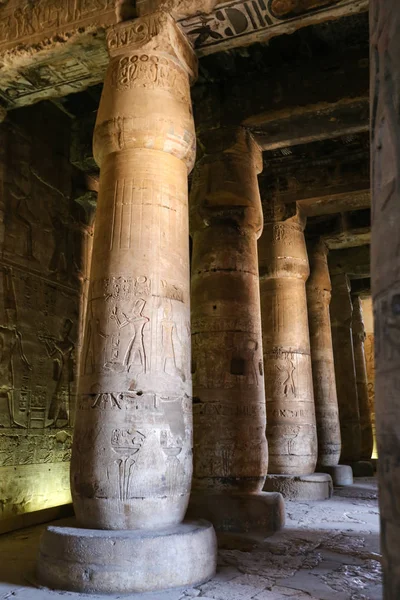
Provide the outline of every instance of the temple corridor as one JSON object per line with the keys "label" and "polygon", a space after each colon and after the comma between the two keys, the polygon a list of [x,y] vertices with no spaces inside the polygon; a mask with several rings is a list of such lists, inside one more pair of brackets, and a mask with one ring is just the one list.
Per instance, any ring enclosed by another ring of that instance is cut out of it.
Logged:
{"label": "temple corridor", "polygon": [[[285,529],[268,538],[260,545],[253,547],[240,541],[235,549],[220,549],[217,574],[211,581],[193,588],[166,592],[128,595],[89,596],[94,600],[185,600],[191,598],[212,600],[382,600],[382,589],[379,544],[379,516],[376,478],[359,478],[353,486],[335,490],[334,496],[325,502],[286,502],[287,519]],[[52,600],[58,598],[73,599],[88,597],[84,595],[35,589],[30,582],[34,569],[40,537],[45,527],[39,526],[0,537],[0,600]]]}

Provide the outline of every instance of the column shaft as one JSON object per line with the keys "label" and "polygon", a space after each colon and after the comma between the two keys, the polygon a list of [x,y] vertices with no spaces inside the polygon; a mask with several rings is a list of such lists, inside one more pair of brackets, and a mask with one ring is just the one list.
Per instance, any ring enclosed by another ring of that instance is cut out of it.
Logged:
{"label": "column shaft", "polygon": [[400,6],[397,0],[370,0],[371,49],[371,122],[372,182],[372,242],[371,269],[374,306],[376,375],[375,383],[377,440],[380,465],[378,471],[380,487],[381,543],[383,558],[384,586],[384,600],[397,600],[400,596],[400,514],[399,502],[400,494],[400,451],[399,434],[400,412],[399,394],[400,384],[400,345],[399,341],[400,305],[400,270],[399,247],[400,197],[400,114],[398,108],[400,104]]}
{"label": "column shaft", "polygon": [[181,523],[187,507],[192,476],[192,433],[190,355],[190,330],[187,174],[193,163],[195,139],[188,80],[197,68],[192,49],[169,15],[161,12],[114,28],[107,34],[111,57],[97,119],[94,140],[95,157],[101,168],[100,186],[93,251],[87,324],[80,383],[71,472],[74,506],[79,523],[86,527],[109,529],[151,529]]}
{"label": "column shaft", "polygon": [[355,296],[353,301],[352,334],[356,375],[356,380],[358,401],[360,417],[361,437],[361,459],[367,461],[371,459],[373,448],[373,440],[371,418],[368,394],[368,385],[364,344],[366,337],[362,311],[361,301],[359,297]]}
{"label": "column shaft", "polygon": [[331,285],[327,260],[327,246],[320,240],[309,245],[309,256],[311,273],[307,283],[307,297],[311,352],[318,441],[318,467],[330,467],[338,465],[341,451],[341,440],[338,403],[337,398],[329,306],[331,299]]}
{"label": "column shaft", "polygon": [[350,285],[346,274],[338,274],[331,277],[332,287],[332,298],[330,308],[337,394],[339,410],[342,448],[340,462],[355,462],[360,460],[361,450],[361,440],[360,417],[358,403],[355,368],[351,326],[352,318],[352,304],[350,294]]}
{"label": "column shaft", "polygon": [[269,446],[269,473],[276,474],[302,475],[313,473],[316,465],[317,457],[317,441],[311,365],[310,347],[305,283],[309,275],[309,266],[301,219],[296,217],[290,220],[266,223],[259,242],[261,299],[267,412],[267,438]]}
{"label": "column shaft", "polygon": [[194,400],[194,489],[199,490],[238,492],[256,492],[262,490],[267,471],[268,457],[265,433],[266,415],[262,360],[262,347],[257,248],[257,238],[262,226],[262,214],[257,179],[261,161],[260,152],[251,138],[245,131],[239,131],[231,151],[206,158],[197,165],[191,200],[193,239],[192,286],[192,319]]}

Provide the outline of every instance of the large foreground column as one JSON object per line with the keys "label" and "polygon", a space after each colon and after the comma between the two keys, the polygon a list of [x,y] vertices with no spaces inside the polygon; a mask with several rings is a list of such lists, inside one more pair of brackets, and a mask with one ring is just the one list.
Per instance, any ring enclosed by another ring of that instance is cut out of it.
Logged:
{"label": "large foreground column", "polygon": [[202,515],[212,521],[218,531],[234,533],[256,533],[262,537],[282,526],[284,518],[283,498],[278,494],[262,493],[268,466],[268,452],[265,434],[266,416],[263,370],[257,243],[263,221],[257,176],[262,167],[261,153],[247,130],[239,129],[234,131],[216,132],[212,138],[213,151],[200,160],[196,167],[191,196],[191,224],[193,243],[192,282],[192,319],[194,398],[194,480],[189,514]]}
{"label": "large foreground column", "polygon": [[376,420],[379,462],[381,533],[384,579],[384,600],[397,600],[400,596],[400,406],[399,398],[400,382],[400,268],[399,249],[400,193],[400,8],[398,0],[371,0],[370,7],[371,37],[371,86],[372,214],[372,288],[374,300],[376,375],[375,387],[376,401]]}
{"label": "large foreground column", "polygon": [[370,461],[373,449],[373,440],[371,418],[368,395],[368,385],[364,345],[366,337],[362,309],[361,300],[359,296],[353,296],[353,303],[352,331],[356,378],[358,402],[360,417],[361,439],[361,460]]}
{"label": "large foreground column", "polygon": [[328,248],[322,239],[311,241],[308,245],[308,252],[310,264],[310,276],[306,284],[313,380],[318,442],[318,470],[328,473],[332,476],[334,484],[341,485],[347,485],[353,482],[352,469],[347,465],[338,465],[341,451],[341,438],[333,353],[330,313],[329,309],[331,298],[331,284],[327,259]]}
{"label": "large foreground column", "polygon": [[340,461],[346,463],[355,463],[361,459],[361,433],[356,381],[352,334],[352,306],[349,281],[347,275],[343,273],[331,276],[332,288],[332,297],[330,309],[337,394],[339,409],[341,436],[341,454]]}
{"label": "large foreground column", "polygon": [[[264,489],[270,490],[275,489],[280,490],[288,497],[296,497],[297,488],[310,488],[311,500],[311,485],[302,485],[317,482],[318,494],[322,484],[322,497],[329,496],[330,476],[321,476],[325,481],[320,481],[318,476],[313,476],[317,460],[317,439],[307,309],[307,301],[305,283],[309,275],[309,265],[303,230],[305,222],[298,214],[286,220],[275,221],[274,216],[265,223],[264,230],[259,242],[261,300],[267,413],[267,438],[269,445],[269,475]],[[301,481],[300,476],[306,476],[306,480]]]}
{"label": "large foreground column", "polygon": [[111,57],[95,127],[94,152],[101,171],[92,264],[86,336],[79,388],[80,397],[76,420],[71,471],[71,485],[78,527],[70,530],[50,527],[42,542],[39,569],[40,580],[52,587],[95,593],[147,591],[191,584],[209,578],[215,569],[215,537],[211,526],[203,522],[182,525],[189,498],[192,472],[192,424],[190,360],[190,331],[187,175],[193,164],[195,143],[189,83],[197,68],[192,49],[168,13],[159,13],[117,26],[108,32],[108,44]]}

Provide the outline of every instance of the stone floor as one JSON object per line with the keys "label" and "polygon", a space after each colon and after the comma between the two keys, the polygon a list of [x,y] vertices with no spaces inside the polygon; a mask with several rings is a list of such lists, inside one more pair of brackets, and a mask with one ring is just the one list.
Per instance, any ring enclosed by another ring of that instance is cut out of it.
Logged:
{"label": "stone floor", "polygon": [[[335,491],[334,497],[330,501],[301,503],[287,502],[287,524],[285,530],[268,539],[260,546],[249,551],[231,550],[220,550],[218,574],[213,580],[197,588],[157,594],[123,596],[126,600],[188,600],[194,597],[205,600],[380,600],[382,596],[379,545],[379,519],[376,481],[372,479],[358,479],[354,486]],[[64,592],[57,592],[34,588],[29,582],[34,566],[42,526],[0,536],[0,600],[53,600],[60,598],[67,600],[76,600],[90,597]],[[116,599],[122,596],[91,596],[93,600]]]}

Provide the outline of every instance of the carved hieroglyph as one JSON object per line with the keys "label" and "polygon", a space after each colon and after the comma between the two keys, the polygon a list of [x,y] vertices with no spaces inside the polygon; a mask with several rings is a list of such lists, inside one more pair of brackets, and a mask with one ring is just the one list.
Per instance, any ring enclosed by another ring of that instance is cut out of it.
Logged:
{"label": "carved hieroglyph", "polygon": [[283,221],[280,206],[266,206],[264,216],[266,221],[259,245],[260,282],[267,416],[267,438],[269,446],[269,472],[273,474],[287,474],[300,475],[314,473],[317,459],[317,439],[307,311],[307,303],[305,283],[309,275],[309,265],[303,230],[304,222],[299,214]]}
{"label": "carved hieroglyph", "polygon": [[[2,499],[0,519],[8,519],[23,513],[70,502],[68,475],[71,452],[73,416],[75,408],[76,363],[80,352],[80,335],[83,316],[80,301],[88,275],[88,263],[92,230],[82,210],[71,198],[72,167],[68,164],[65,150],[68,122],[55,108],[39,106],[13,113],[0,129],[0,184],[1,188],[0,211],[0,493]],[[44,135],[43,120],[48,124],[48,131]]]}
{"label": "carved hieroglyph", "polygon": [[364,343],[366,338],[361,301],[360,297],[356,296],[353,299],[352,333],[356,378],[358,402],[360,416],[361,438],[361,460],[370,460],[373,450],[373,439],[371,418],[368,394],[368,384]]}
{"label": "carved hieroglyph", "polygon": [[343,273],[331,276],[332,288],[332,298],[330,308],[335,371],[337,394],[339,409],[342,446],[340,462],[355,462],[361,459],[361,440],[360,417],[358,403],[352,334],[352,304],[350,294],[350,285],[347,275]]}
{"label": "carved hieroglyph", "polygon": [[256,492],[262,490],[268,466],[267,442],[265,436],[266,413],[263,373],[261,323],[257,252],[257,238],[262,228],[262,210],[256,174],[261,170],[261,153],[249,134],[240,129],[232,133],[233,140],[224,139],[222,151],[207,155],[197,164],[191,192],[191,226],[193,242],[192,279],[192,319],[194,406],[194,487],[197,492]]}
{"label": "carved hieroglyph", "polygon": [[381,544],[383,556],[384,584],[384,600],[394,600],[399,596],[400,584],[400,568],[399,564],[400,546],[400,457],[399,434],[400,410],[399,398],[400,380],[400,341],[399,332],[400,310],[400,267],[398,237],[398,226],[400,215],[400,117],[398,109],[400,101],[400,7],[397,0],[372,0],[370,4],[371,42],[371,86],[372,212],[372,247],[371,264],[373,297],[374,303],[376,376],[375,384],[376,402],[376,420],[379,461],[381,533]]}
{"label": "carved hieroglyph", "polygon": [[336,466],[339,461],[341,449],[341,440],[338,405],[336,387],[329,306],[331,299],[331,285],[327,260],[328,249],[322,239],[309,243],[310,276],[306,284],[313,380],[318,440],[318,463],[319,467]]}
{"label": "carved hieroglyph", "polygon": [[31,104],[44,98],[65,96],[103,81],[108,62],[105,39],[105,30],[121,20],[132,18],[134,11],[138,11],[138,15],[154,11],[158,4],[168,11],[172,11],[175,18],[182,18],[179,25],[195,46],[199,54],[217,52],[234,46],[247,45],[257,41],[266,41],[276,35],[287,33],[304,26],[350,13],[356,13],[368,10],[368,0],[231,0],[217,4],[215,0],[111,0],[9,0],[0,4],[0,55],[3,66],[0,72],[0,103],[10,108]]}
{"label": "carved hieroglyph", "polygon": [[196,63],[191,47],[168,14],[158,13],[112,28],[107,35],[111,57],[96,123],[94,138],[95,157],[101,170],[87,319],[72,462],[72,487],[75,510],[79,521],[84,527],[112,529],[148,529],[176,524],[182,521],[188,503],[192,471],[192,397],[190,366],[189,245],[187,194],[187,177],[194,161],[195,137],[190,98],[190,79],[196,74]]}

